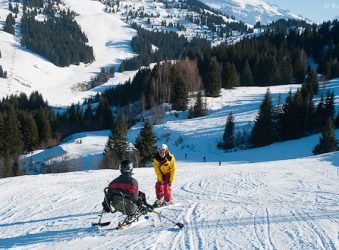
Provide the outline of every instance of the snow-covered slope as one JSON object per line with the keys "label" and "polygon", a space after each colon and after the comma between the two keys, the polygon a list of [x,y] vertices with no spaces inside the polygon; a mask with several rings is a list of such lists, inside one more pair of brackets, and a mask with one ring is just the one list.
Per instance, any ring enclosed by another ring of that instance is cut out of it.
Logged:
{"label": "snow-covered slope", "polygon": [[[66,5],[79,14],[76,19],[89,40],[89,45],[93,47],[95,59],[95,62],[87,65],[81,64],[79,66],[73,65],[66,67],[58,67],[53,64],[44,58],[22,47],[19,40],[6,32],[0,31],[0,47],[1,53],[0,64],[8,74],[8,79],[0,78],[0,98],[12,94],[18,94],[22,92],[29,94],[34,91],[39,91],[48,101],[50,105],[60,106],[64,106],[79,102],[84,98],[97,93],[96,89],[88,91],[82,92],[77,89],[79,83],[87,82],[99,72],[102,67],[109,67],[120,64],[121,60],[134,56],[130,46],[130,42],[136,31],[130,28],[120,19],[119,15],[114,15],[104,12],[104,5],[97,1],[83,1],[65,0]],[[115,78],[102,86],[97,87],[102,91],[105,87],[124,82],[130,78],[130,72],[117,73]],[[7,0],[0,2],[1,13],[5,13],[0,16],[2,23],[6,18]],[[19,18],[15,21],[19,22]]]}
{"label": "snow-covered slope", "polygon": [[[320,156],[288,160],[241,164],[223,163],[220,167],[216,162],[201,163],[186,161],[177,161],[177,177],[173,187],[174,205],[161,210],[163,214],[177,222],[184,222],[184,228],[180,230],[170,222],[151,213],[148,219],[142,218],[135,224],[120,231],[113,230],[115,225],[124,218],[119,214],[105,214],[102,221],[113,220],[110,226],[100,229],[92,228],[90,223],[97,222],[103,198],[103,188],[118,175],[118,170],[103,170],[17,177],[4,179],[0,179],[0,248],[12,249],[338,249],[339,197],[339,153],[332,153]],[[153,169],[135,169],[135,176],[139,181],[139,188],[146,193],[149,203],[155,200],[154,187],[155,175]],[[274,145],[266,148],[265,154],[271,154],[275,149]],[[293,147],[298,148],[300,144],[294,142]],[[258,150],[257,155],[263,154]]]}
{"label": "snow-covered slope", "polygon": [[254,24],[259,21],[263,24],[267,24],[268,23],[282,18],[286,19],[291,18],[300,19],[304,19],[302,16],[292,13],[288,10],[282,10],[277,6],[266,2],[262,0],[200,0],[204,3],[231,16],[234,16],[237,20],[241,20],[245,23]]}

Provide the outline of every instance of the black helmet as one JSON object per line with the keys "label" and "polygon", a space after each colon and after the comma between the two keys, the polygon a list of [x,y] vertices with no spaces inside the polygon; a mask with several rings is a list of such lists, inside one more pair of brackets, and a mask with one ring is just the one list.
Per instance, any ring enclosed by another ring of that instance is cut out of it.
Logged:
{"label": "black helmet", "polygon": [[133,169],[133,163],[129,160],[122,160],[120,163],[119,168],[122,174],[123,173],[132,173]]}

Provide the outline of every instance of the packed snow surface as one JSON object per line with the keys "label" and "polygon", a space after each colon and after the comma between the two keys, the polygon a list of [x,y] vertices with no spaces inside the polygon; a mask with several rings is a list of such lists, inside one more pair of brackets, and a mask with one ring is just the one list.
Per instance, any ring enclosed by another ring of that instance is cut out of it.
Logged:
{"label": "packed snow surface", "polygon": [[[253,163],[235,164],[224,162],[219,167],[217,162],[200,163],[187,161],[177,161],[177,176],[172,188],[174,205],[159,209],[163,215],[185,225],[181,231],[174,224],[154,214],[149,214],[149,219],[142,218],[136,223],[118,232],[114,228],[124,217],[120,214],[105,214],[102,221],[112,221],[110,226],[101,229],[92,227],[90,223],[97,222],[101,207],[104,187],[119,174],[118,170],[96,170],[58,174],[39,175],[0,179],[0,248],[33,249],[338,249],[339,197],[339,153],[332,153],[321,156],[296,159]],[[139,180],[139,188],[146,193],[147,199],[152,203],[155,199],[154,189],[155,175],[152,168],[136,169],[134,177]],[[267,147],[266,154],[270,154],[271,150]]]}

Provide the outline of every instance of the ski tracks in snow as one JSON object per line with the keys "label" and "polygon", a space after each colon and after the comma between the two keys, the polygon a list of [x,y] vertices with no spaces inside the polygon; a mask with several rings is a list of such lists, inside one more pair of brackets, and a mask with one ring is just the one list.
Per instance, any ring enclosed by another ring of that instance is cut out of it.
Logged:
{"label": "ski tracks in snow", "polygon": [[[149,214],[149,219],[142,218],[136,223],[117,231],[113,227],[123,218],[121,214],[105,215],[104,221],[111,219],[111,226],[97,230],[90,227],[90,223],[98,220],[93,211],[100,211],[102,196],[98,197],[98,192],[107,182],[106,171],[99,171],[64,174],[14,178],[11,183],[6,180],[0,181],[0,191],[10,189],[9,193],[0,193],[0,237],[4,239],[0,245],[7,248],[16,247],[28,248],[87,249],[145,249],[149,250],[168,249],[172,250],[189,249],[323,249],[338,250],[338,225],[339,218],[338,195],[335,186],[335,181],[324,176],[314,177],[320,179],[308,180],[316,174],[307,172],[303,177],[304,171],[296,172],[291,168],[242,168],[238,166],[232,169],[225,168],[216,173],[212,167],[199,169],[199,173],[181,176],[173,186],[173,196],[175,204],[157,210],[167,217],[184,224],[181,231],[177,226],[165,219],[154,214]],[[145,177],[150,174],[145,171]]]}

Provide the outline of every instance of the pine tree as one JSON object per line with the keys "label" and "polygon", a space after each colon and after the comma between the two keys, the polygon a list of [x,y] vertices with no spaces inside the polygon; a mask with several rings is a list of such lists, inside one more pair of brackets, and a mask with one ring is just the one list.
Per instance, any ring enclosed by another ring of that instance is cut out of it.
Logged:
{"label": "pine tree", "polygon": [[240,79],[241,85],[244,85],[249,86],[253,85],[253,77],[251,69],[249,64],[248,61],[246,61],[241,72],[241,81]]}
{"label": "pine tree", "polygon": [[330,152],[337,151],[338,149],[338,145],[335,134],[335,127],[334,129],[333,121],[330,119],[328,119],[326,123],[326,125],[322,130],[322,134],[320,138],[319,143],[314,147],[313,152],[314,155]]}
{"label": "pine tree", "polygon": [[226,63],[226,65],[224,67],[222,77],[222,87],[226,89],[227,89],[240,86],[240,78],[235,66],[233,63]]}
{"label": "pine tree", "polygon": [[335,110],[334,103],[334,96],[333,92],[328,92],[325,100],[322,94],[321,98],[317,105],[316,109],[313,115],[312,114],[312,119],[315,126],[316,131],[321,131],[321,129],[325,126],[328,119],[334,119]]}
{"label": "pine tree", "polygon": [[205,90],[206,96],[217,97],[219,96],[221,87],[222,85],[221,72],[219,64],[216,58],[214,56],[211,60],[209,65],[207,71],[205,78]]}
{"label": "pine tree", "polygon": [[[303,134],[313,130],[316,126],[316,122],[314,117],[312,115],[314,112],[314,105],[313,98],[315,94],[317,94],[319,87],[316,72],[312,70],[309,70],[307,77],[302,85],[301,90],[300,88],[301,99],[299,96],[298,102],[300,110],[299,116],[304,118]],[[298,93],[297,91],[296,96]]]}
{"label": "pine tree", "polygon": [[14,34],[15,32],[15,20],[12,14],[10,12],[7,17],[5,23],[4,28],[3,26],[4,31],[10,33],[10,34]]}
{"label": "pine tree", "polygon": [[202,92],[199,90],[197,94],[197,98],[193,108],[193,117],[199,117],[204,116],[206,115],[208,110],[207,111],[207,106],[206,102],[203,102],[202,97]]}
{"label": "pine tree", "polygon": [[252,142],[253,146],[258,147],[268,145],[274,142],[275,138],[276,138],[275,133],[275,127],[273,123],[273,110],[271,94],[268,88],[267,90],[264,99],[261,105],[260,104],[259,112],[255,120],[255,123],[252,132]]}
{"label": "pine tree", "polygon": [[152,160],[152,157],[154,153],[154,145],[156,144],[157,140],[156,136],[153,132],[153,127],[151,123],[147,120],[146,121],[136,140],[135,147],[138,149],[141,159],[140,161],[143,165]]}
{"label": "pine tree", "polygon": [[37,126],[35,121],[32,115],[29,113],[20,112],[18,115],[19,115],[19,119],[21,124],[21,131],[24,144],[24,150],[27,151],[31,151],[38,147],[39,141],[39,134]]}
{"label": "pine tree", "polygon": [[6,177],[6,171],[4,163],[4,159],[3,157],[5,152],[4,147],[5,143],[4,138],[4,118],[2,113],[0,111],[0,178],[2,178]]}
{"label": "pine tree", "polygon": [[21,151],[23,147],[22,135],[20,129],[20,123],[17,117],[16,112],[12,106],[9,109],[8,113],[5,115],[3,132],[4,148],[5,152],[7,152],[9,156],[17,156]]}
{"label": "pine tree", "polygon": [[176,71],[173,68],[172,72],[171,87],[172,85],[171,97],[171,101],[172,109],[179,111],[183,111],[187,110],[188,98],[188,92],[186,87],[183,81]]}
{"label": "pine tree", "polygon": [[17,157],[22,151],[23,146],[22,137],[20,130],[20,124],[17,118],[16,113],[13,106],[10,106],[8,111],[9,112],[5,114],[2,127],[2,135],[0,139],[3,140],[1,153],[1,157],[3,162],[3,173],[4,177],[14,176],[15,172],[13,170],[13,166],[14,161]]}
{"label": "pine tree", "polygon": [[113,119],[112,112],[109,106],[108,100],[105,98],[101,98],[95,114],[96,121],[97,121],[99,125],[99,129],[108,129],[112,127],[113,123]]}
{"label": "pine tree", "polygon": [[85,110],[83,117],[84,128],[88,130],[92,130],[93,128],[93,124],[92,124],[94,121],[93,110],[90,104],[89,104]]}
{"label": "pine tree", "polygon": [[108,139],[107,143],[106,143],[103,155],[104,155],[103,161],[101,165],[101,168],[117,168],[120,161],[125,157],[127,150],[128,146],[127,133],[128,130],[126,122],[124,117],[121,113],[119,115],[113,126],[111,130],[111,134]]}
{"label": "pine tree", "polygon": [[330,119],[333,120],[334,118],[335,111],[334,100],[334,94],[333,92],[329,92],[327,95],[325,102],[325,106],[324,109],[326,120]]}
{"label": "pine tree", "polygon": [[38,112],[35,115],[36,124],[38,128],[39,139],[39,143],[44,143],[45,145],[49,145],[49,141],[52,137],[52,129],[51,122],[49,118],[49,113],[47,109],[48,108],[40,108]]}
{"label": "pine tree", "polygon": [[279,62],[279,66],[281,75],[281,79],[280,80],[281,84],[288,84],[292,82],[293,78],[293,69],[291,60],[289,55],[287,53],[287,55],[283,57],[283,59]]}
{"label": "pine tree", "polygon": [[313,70],[309,70],[306,78],[303,84],[302,83],[301,92],[302,96],[306,101],[306,99],[311,100],[315,94],[317,94],[319,88],[319,84],[317,79],[317,75],[315,71]]}
{"label": "pine tree", "polygon": [[223,136],[223,148],[227,150],[233,148],[235,143],[234,142],[234,132],[235,128],[234,117],[232,112],[230,112],[227,118]]}
{"label": "pine tree", "polygon": [[305,132],[305,127],[309,127],[308,122],[308,118],[307,118],[314,108],[313,106],[313,102],[309,103],[308,108],[307,105],[302,97],[300,88],[293,96],[290,90],[283,108],[283,113],[280,120],[280,126],[279,126],[282,130],[281,136],[282,140],[287,140],[299,138],[303,136]]}

